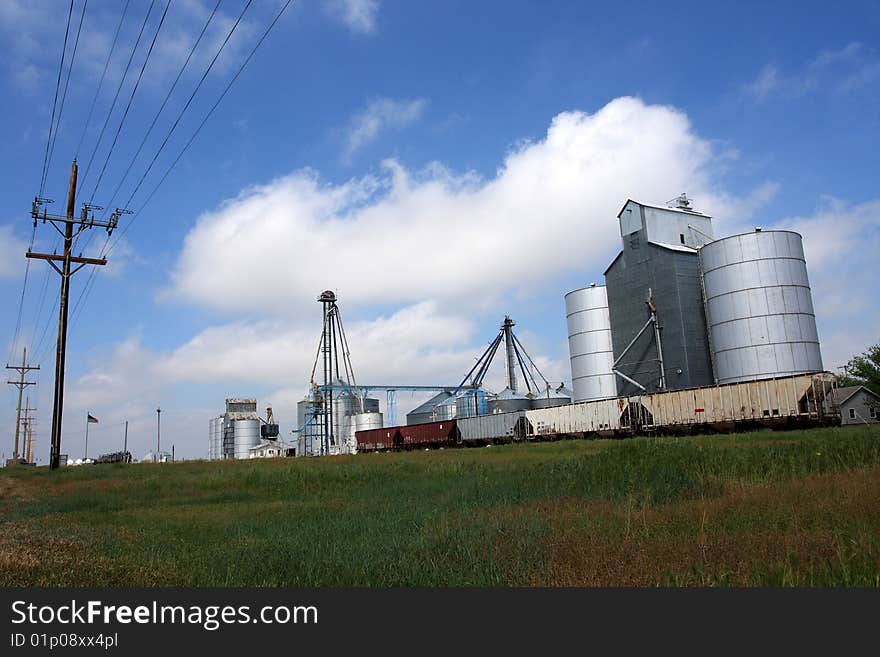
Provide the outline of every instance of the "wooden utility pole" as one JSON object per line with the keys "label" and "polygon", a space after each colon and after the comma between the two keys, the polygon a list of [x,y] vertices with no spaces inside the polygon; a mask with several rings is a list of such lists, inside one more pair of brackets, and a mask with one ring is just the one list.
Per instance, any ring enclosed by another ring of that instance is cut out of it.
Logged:
{"label": "wooden utility pole", "polygon": [[125,423],[124,436],[124,447],[123,452],[127,452],[127,442],[128,426],[128,422],[126,419]]}
{"label": "wooden utility pole", "polygon": [[33,453],[33,432],[34,418],[32,413],[38,409],[29,406],[29,395],[26,400],[25,414],[22,420],[24,437],[23,440],[23,454],[27,463],[35,463]]}
{"label": "wooden utility pole", "polygon": [[27,365],[27,349],[23,348],[23,354],[21,366],[11,366],[7,364],[6,369],[19,371],[19,379],[16,381],[8,381],[7,384],[18,386],[18,396],[17,413],[14,448],[13,455],[13,461],[17,463],[19,456],[19,448],[20,430],[22,418],[22,395],[24,388],[30,385],[35,385],[35,382],[30,381],[26,381],[26,372],[34,370],[39,370],[39,366],[34,367]]}
{"label": "wooden utility pole", "polygon": [[[38,219],[44,223],[49,222],[64,238],[64,255],[35,253],[28,251],[25,257],[46,260],[61,277],[61,285],[59,307],[59,320],[56,356],[55,382],[51,436],[50,468],[55,469],[59,467],[61,447],[61,433],[63,405],[70,277],[86,265],[106,265],[106,258],[88,258],[72,255],[73,239],[83,231],[94,226],[104,227],[110,235],[118,224],[119,218],[124,211],[117,209],[106,221],[95,219],[92,212],[103,208],[84,203],[80,218],[74,217],[78,167],[75,159],[72,164],[69,186],[66,216],[48,215],[45,209],[40,213],[40,207],[53,201],[35,197],[32,210],[35,228]],[[71,269],[71,264],[78,264],[75,268]],[[62,263],[60,268],[55,262]]]}

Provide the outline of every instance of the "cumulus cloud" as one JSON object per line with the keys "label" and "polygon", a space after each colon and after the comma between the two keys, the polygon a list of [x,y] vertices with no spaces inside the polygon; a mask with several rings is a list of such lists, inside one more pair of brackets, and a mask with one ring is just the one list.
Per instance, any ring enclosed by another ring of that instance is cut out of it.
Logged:
{"label": "cumulus cloud", "polygon": [[876,277],[870,274],[876,267],[876,254],[880,252],[880,198],[855,205],[836,198],[825,198],[821,207],[813,215],[782,218],[772,224],[774,228],[793,230],[802,234],[825,367],[834,372],[855,354],[880,341],[880,309],[876,302],[878,291]]}
{"label": "cumulus cloud", "polygon": [[627,197],[657,202],[685,190],[697,199],[699,208],[718,214],[721,224],[734,206],[728,197],[715,191],[710,176],[712,147],[693,132],[686,116],[671,107],[650,106],[635,98],[620,98],[594,113],[566,112],[554,117],[543,139],[523,142],[511,150],[494,176],[484,180],[472,172],[456,173],[438,164],[412,172],[396,161],[385,161],[383,173],[334,184],[323,182],[315,171],[303,170],[250,189],[200,217],[186,238],[167,294],[173,298],[227,311],[262,311],[271,306],[290,315],[301,314],[318,292],[330,286],[338,290],[349,307],[391,303],[406,304],[430,299],[474,306],[514,292],[534,290],[556,278],[607,262],[618,247],[619,235],[615,215]]}
{"label": "cumulus cloud", "polygon": [[0,279],[5,278],[15,278],[21,276],[24,270],[24,254],[27,249],[27,243],[15,237],[12,225],[0,226]]}
{"label": "cumulus cloud", "polygon": [[349,160],[357,150],[376,140],[381,132],[388,129],[398,129],[414,123],[422,116],[428,103],[424,99],[406,100],[397,100],[389,98],[375,98],[369,102],[366,108],[354,117],[346,133],[346,143],[344,153],[345,160]]}
{"label": "cumulus cloud", "polygon": [[370,33],[375,30],[379,4],[378,0],[332,0],[327,5],[332,15],[345,24],[353,33]]}

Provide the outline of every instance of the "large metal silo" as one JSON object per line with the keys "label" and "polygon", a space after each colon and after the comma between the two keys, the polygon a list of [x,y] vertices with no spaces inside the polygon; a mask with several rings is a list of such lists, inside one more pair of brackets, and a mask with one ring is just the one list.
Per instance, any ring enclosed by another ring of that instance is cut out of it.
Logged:
{"label": "large metal silo", "polygon": [[233,424],[234,428],[234,458],[239,459],[245,459],[249,458],[249,450],[254,447],[260,444],[260,423],[258,419],[245,419],[243,420],[235,420]]}
{"label": "large metal silo", "polygon": [[801,235],[790,231],[757,231],[733,236],[709,243],[700,249],[700,263],[703,280],[707,322],[716,380],[719,384],[821,371],[823,367]]}
{"label": "large metal silo", "polygon": [[223,416],[219,416],[211,419],[209,422],[209,443],[208,456],[209,460],[217,460],[222,459],[222,446]]}
{"label": "large metal silo", "polygon": [[612,346],[611,327],[606,286],[594,284],[588,287],[575,290],[565,295],[573,393],[575,402],[614,397],[618,394],[613,370],[614,356]]}
{"label": "large metal silo", "polygon": [[[353,428],[353,434],[362,431],[374,429],[378,429],[383,427],[383,414],[379,412],[364,412],[351,417]],[[357,453],[357,442],[355,437],[354,444],[348,445],[348,453]]]}
{"label": "large metal silo", "polygon": [[223,441],[225,426],[225,416],[219,416],[216,420],[214,442],[214,459],[221,460],[224,458]]}
{"label": "large metal silo", "polygon": [[455,418],[482,416],[488,413],[487,403],[488,397],[487,393],[483,389],[469,389],[459,393],[455,400],[454,415]]}

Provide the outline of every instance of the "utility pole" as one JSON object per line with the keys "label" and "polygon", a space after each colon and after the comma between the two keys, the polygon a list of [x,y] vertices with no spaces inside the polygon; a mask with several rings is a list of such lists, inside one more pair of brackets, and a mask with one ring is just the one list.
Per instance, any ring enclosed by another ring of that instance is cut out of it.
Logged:
{"label": "utility pole", "polygon": [[125,423],[124,436],[124,447],[123,452],[127,452],[127,442],[128,426],[128,422],[126,419]]}
{"label": "utility pole", "polygon": [[[71,168],[66,216],[50,215],[41,207],[54,201],[35,197],[31,212],[35,226],[40,219],[44,224],[48,221],[64,237],[64,248],[63,255],[27,252],[25,257],[46,260],[61,277],[58,335],[56,353],[55,383],[52,420],[50,469],[58,469],[60,460],[65,368],[70,277],[86,265],[106,265],[106,258],[88,258],[72,255],[73,239],[86,229],[96,226],[105,228],[109,236],[117,226],[119,217],[128,211],[117,209],[106,221],[95,219],[92,213],[103,208],[84,203],[80,218],[74,217],[78,167],[75,159]],[[71,270],[71,264],[78,264],[75,268]],[[60,268],[55,262],[62,263]]]}
{"label": "utility pole", "polygon": [[161,413],[161,408],[157,406],[157,444],[156,455],[157,463],[159,459],[160,449],[161,421],[160,423]]}
{"label": "utility pole", "polygon": [[22,419],[21,415],[22,405],[21,406],[23,389],[30,385],[35,385],[35,382],[30,381],[26,381],[26,372],[34,370],[40,370],[39,366],[34,367],[27,365],[27,349],[23,348],[22,364],[19,366],[11,366],[7,364],[6,369],[19,371],[19,379],[16,381],[8,381],[8,385],[15,385],[18,389],[18,398],[13,461],[17,463],[19,456],[19,448],[20,428]]}
{"label": "utility pole", "polygon": [[22,450],[24,459],[28,463],[34,463],[33,450],[33,430],[34,418],[32,413],[38,409],[29,406],[29,395],[26,399],[25,413],[22,419],[23,429],[23,439]]}

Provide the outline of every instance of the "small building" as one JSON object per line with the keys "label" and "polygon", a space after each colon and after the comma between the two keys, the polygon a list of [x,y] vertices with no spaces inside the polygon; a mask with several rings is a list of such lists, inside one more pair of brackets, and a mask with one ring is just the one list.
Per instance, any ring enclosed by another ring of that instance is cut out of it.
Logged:
{"label": "small building", "polygon": [[842,425],[869,424],[880,422],[880,396],[864,386],[849,386],[834,389],[832,393],[832,401],[834,409],[839,409]]}
{"label": "small building", "polygon": [[249,449],[249,454],[248,458],[273,458],[285,456],[286,449],[284,445],[276,441],[266,440],[262,440],[261,443]]}
{"label": "small building", "polygon": [[150,451],[142,458],[141,463],[167,463],[172,462],[173,458],[171,453],[163,451],[153,452],[155,451]]}

